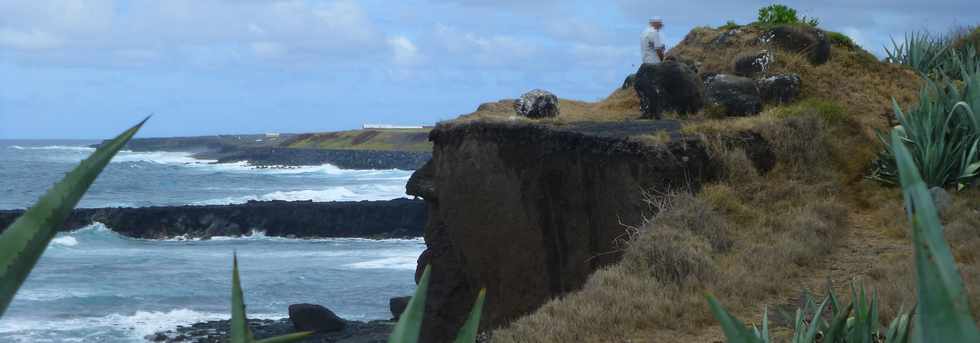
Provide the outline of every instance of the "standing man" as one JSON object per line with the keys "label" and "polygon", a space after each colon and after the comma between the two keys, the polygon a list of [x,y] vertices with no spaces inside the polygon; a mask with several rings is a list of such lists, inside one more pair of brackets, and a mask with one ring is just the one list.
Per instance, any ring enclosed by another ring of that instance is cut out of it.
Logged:
{"label": "standing man", "polygon": [[663,26],[663,20],[659,17],[655,17],[649,21],[650,27],[643,32],[641,43],[641,50],[643,54],[643,64],[656,64],[662,62],[664,58],[665,48],[660,32],[660,30]]}

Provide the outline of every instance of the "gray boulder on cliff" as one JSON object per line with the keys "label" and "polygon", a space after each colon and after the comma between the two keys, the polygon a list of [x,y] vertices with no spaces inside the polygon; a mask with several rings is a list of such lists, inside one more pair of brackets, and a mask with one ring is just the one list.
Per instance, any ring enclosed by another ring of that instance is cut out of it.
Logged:
{"label": "gray boulder on cliff", "polygon": [[761,79],[757,81],[757,86],[762,99],[766,103],[775,103],[780,104],[789,103],[795,100],[799,95],[801,91],[801,79],[799,75],[795,74],[780,74]]}
{"label": "gray boulder on cliff", "polygon": [[640,100],[643,118],[652,118],[661,119],[663,113],[669,111],[675,111],[681,114],[694,113],[700,110],[703,105],[701,83],[698,79],[696,74],[688,64],[671,60],[658,64],[644,64],[640,67],[635,80],[634,87]]}
{"label": "gray boulder on cliff", "polygon": [[288,307],[289,317],[297,331],[331,332],[343,330],[346,326],[346,322],[330,310],[320,305],[312,304],[293,304]]}
{"label": "gray boulder on cliff", "polygon": [[831,47],[830,41],[822,30],[813,27],[798,25],[781,25],[773,28],[763,35],[762,39],[766,43],[770,43],[785,50],[801,53],[805,54],[813,65],[819,65],[826,62],[830,59]]}
{"label": "gray boulder on cliff", "polygon": [[706,81],[705,100],[710,111],[720,115],[731,116],[743,116],[756,114],[762,111],[762,101],[755,82],[751,79],[743,77],[725,74],[720,74],[710,78]]}
{"label": "gray boulder on cliff", "polygon": [[762,50],[752,53],[745,53],[737,56],[734,62],[734,70],[736,75],[748,77],[754,77],[760,75],[764,75],[773,61],[774,61],[774,56],[770,50]]}
{"label": "gray boulder on cliff", "polygon": [[559,116],[560,112],[558,97],[552,93],[541,89],[536,89],[522,95],[514,104],[515,110],[519,116],[531,118],[549,118]]}

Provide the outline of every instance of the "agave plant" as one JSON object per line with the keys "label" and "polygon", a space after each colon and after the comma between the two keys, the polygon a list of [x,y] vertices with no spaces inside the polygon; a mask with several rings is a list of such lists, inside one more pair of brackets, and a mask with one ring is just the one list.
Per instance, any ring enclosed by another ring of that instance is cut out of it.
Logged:
{"label": "agave plant", "polygon": [[313,332],[299,332],[256,341],[248,325],[245,310],[244,297],[240,282],[237,259],[237,253],[233,257],[232,287],[231,300],[232,306],[231,311],[230,334],[229,341],[232,343],[282,343],[297,342],[313,334]]}
{"label": "agave plant", "polygon": [[[418,343],[425,306],[426,297],[430,275],[430,266],[426,266],[415,292],[389,338],[388,343]],[[485,289],[481,289],[466,321],[458,333],[454,343],[474,343],[477,337],[482,310],[485,299]]]}
{"label": "agave plant", "polygon": [[887,56],[887,61],[908,66],[920,73],[924,75],[930,74],[942,63],[949,46],[944,39],[931,37],[930,33],[924,32],[912,32],[905,35],[904,41],[900,43],[892,39],[892,48],[885,47],[885,52]]}
{"label": "agave plant", "polygon": [[[900,125],[892,129],[901,138],[900,142],[911,150],[913,158],[927,185],[931,187],[941,187],[952,185],[962,187],[970,183],[980,175],[980,74],[960,63],[960,82],[947,78],[941,81],[926,80],[926,86],[921,90],[918,104],[906,112],[893,100],[894,111]],[[893,145],[885,134],[879,132],[878,137],[884,148],[874,163],[871,178],[888,183],[897,184],[899,176]]]}
{"label": "agave plant", "polygon": [[[923,342],[956,342],[980,342],[980,333],[971,313],[960,274],[957,269],[950,249],[943,235],[943,229],[933,200],[916,166],[916,162],[904,142],[905,138],[900,131],[895,130],[890,134],[908,216],[912,224],[912,240],[915,256],[918,304],[915,315],[904,311],[890,323],[884,335],[884,341],[888,343]],[[803,320],[802,309],[797,311],[796,331],[793,337],[793,343],[804,343],[817,342],[817,336],[822,332],[819,342],[826,343],[842,342],[853,343],[876,342],[880,341],[878,324],[877,301],[873,294],[869,302],[864,291],[857,292],[852,287],[852,304],[847,310],[837,311],[829,325],[822,325],[821,315],[828,302],[833,309],[840,308],[832,304],[836,302],[832,292],[811,317],[812,321],[808,324]],[[763,317],[762,330],[755,329],[751,330],[725,310],[715,298],[708,295],[709,306],[718,320],[729,343],[769,343],[767,315]],[[848,315],[853,307],[853,316]]]}
{"label": "agave plant", "polygon": [[58,230],[90,186],[118,151],[131,139],[148,118],[106,143],[102,145],[89,157],[83,161],[54,186],[0,235],[0,317],[2,315]]}

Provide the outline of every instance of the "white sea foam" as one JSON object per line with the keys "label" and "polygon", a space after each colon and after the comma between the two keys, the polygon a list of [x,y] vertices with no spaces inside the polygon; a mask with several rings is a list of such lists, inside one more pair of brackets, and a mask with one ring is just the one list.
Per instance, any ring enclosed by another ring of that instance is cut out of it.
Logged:
{"label": "white sea foam", "polygon": [[260,195],[247,195],[205,200],[194,203],[196,205],[220,205],[245,203],[249,201],[270,201],[274,200],[295,201],[309,200],[319,202],[340,201],[388,200],[406,197],[403,185],[389,185],[369,184],[371,185],[347,186],[340,186],[317,190],[278,191]]}
{"label": "white sea foam", "polygon": [[355,269],[387,269],[410,270],[415,270],[417,265],[417,256],[397,256],[393,257],[390,257],[349,264],[344,266]]}
{"label": "white sea foam", "polygon": [[194,158],[193,153],[185,152],[165,152],[159,151],[141,152],[121,151],[113,160],[113,162],[145,162],[161,164],[177,164],[204,165],[215,162],[215,160],[203,160]]}
{"label": "white sea foam", "polygon": [[9,147],[11,148],[19,150],[61,150],[84,151],[93,151],[96,149],[91,147],[81,146],[66,146],[62,145],[42,146],[30,146],[26,147],[18,145],[14,145]]}
{"label": "white sea foam", "polygon": [[78,244],[78,240],[71,236],[62,236],[64,237],[60,237],[54,238],[51,242],[51,244],[71,247],[79,245]]}

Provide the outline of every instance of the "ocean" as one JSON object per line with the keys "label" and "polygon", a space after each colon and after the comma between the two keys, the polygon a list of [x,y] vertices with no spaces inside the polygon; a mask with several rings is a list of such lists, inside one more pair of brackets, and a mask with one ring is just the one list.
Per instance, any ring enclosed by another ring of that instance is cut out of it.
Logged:
{"label": "ocean", "polygon": [[[229,318],[232,253],[237,251],[249,317],[260,319],[286,318],[288,305],[296,303],[322,304],[348,320],[389,319],[388,301],[391,297],[409,295],[414,291],[415,260],[424,248],[423,240],[313,239],[309,240],[268,237],[258,231],[247,237],[221,237],[200,241],[130,239],[119,235],[98,223],[72,232],[60,233],[50,245],[0,322],[0,342],[141,342],[146,335],[192,323]],[[244,163],[220,164],[194,159],[186,152],[122,152],[115,158],[84,197],[78,207],[129,207],[244,203],[250,200],[301,200],[330,201],[385,200],[404,197],[404,186],[412,172],[399,170],[342,170],[329,165],[283,169],[258,169]],[[0,141],[0,209],[26,208],[91,151],[90,141]]]}

